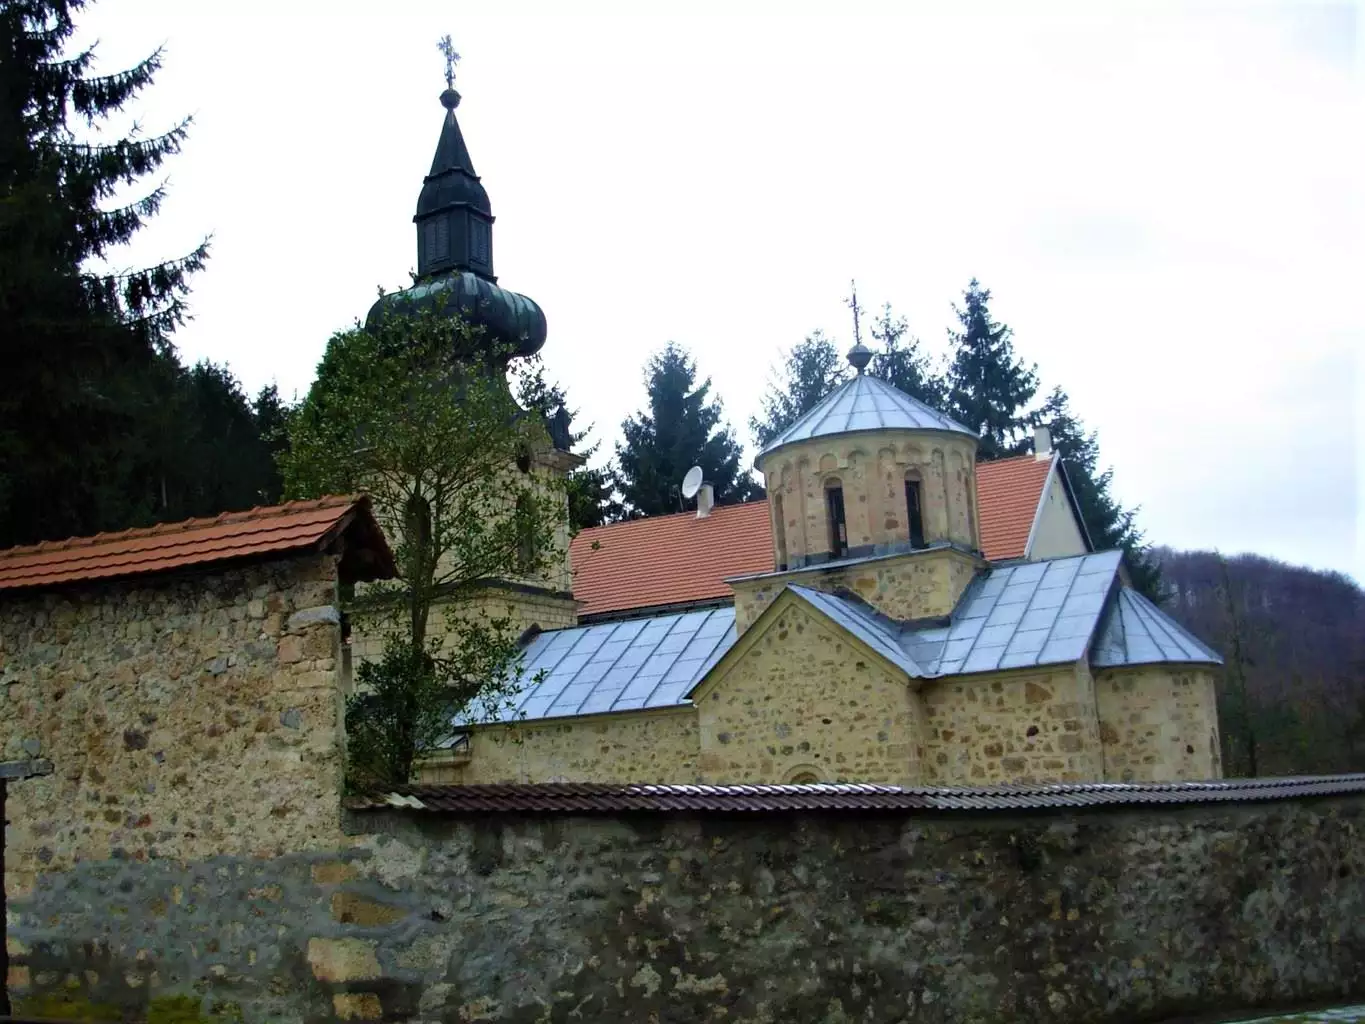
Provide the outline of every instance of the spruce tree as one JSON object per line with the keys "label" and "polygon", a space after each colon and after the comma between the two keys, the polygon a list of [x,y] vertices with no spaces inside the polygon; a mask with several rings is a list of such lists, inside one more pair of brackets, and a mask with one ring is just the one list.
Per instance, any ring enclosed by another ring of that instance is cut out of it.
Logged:
{"label": "spruce tree", "polygon": [[1015,358],[1009,327],[992,320],[988,305],[991,294],[974,277],[964,293],[964,306],[953,306],[962,330],[949,333],[955,350],[948,372],[948,412],[979,435],[979,458],[986,460],[1024,452],[1028,447],[1027,429],[1030,419],[1026,411],[1038,388],[1036,371]]}
{"label": "spruce tree", "polygon": [[764,447],[851,376],[852,370],[846,358],[819,329],[782,355],[781,361],[774,369],[767,389],[761,400],[762,415],[750,418],[750,428],[760,448]]}
{"label": "spruce tree", "polygon": [[869,372],[907,394],[938,410],[944,410],[947,405],[947,383],[942,374],[935,371],[931,358],[922,349],[920,340],[909,334],[907,321],[894,313],[888,302],[873,323],[872,336],[877,344],[876,353]]}
{"label": "spruce tree", "polygon": [[[547,380],[541,355],[518,360],[514,370],[517,400],[522,406],[538,415],[549,425],[556,422],[561,423],[563,436],[555,443],[566,445],[586,460],[592,460],[600,448],[600,441],[581,449],[591,430],[575,430],[573,424],[579,410],[569,408],[567,396],[562,386]],[[596,466],[583,465],[568,473],[566,491],[569,509],[569,525],[572,535],[586,528],[601,526],[624,518],[624,509],[616,493],[617,483],[614,468],[609,464]]]}
{"label": "spruce tree", "polygon": [[146,139],[135,134],[107,143],[86,142],[73,131],[73,122],[93,133],[105,119],[123,110],[152,80],[161,63],[160,50],[130,69],[107,76],[93,75],[94,50],[63,53],[84,0],[0,0],[0,323],[6,379],[0,397],[0,546],[123,526],[153,518],[164,506],[155,460],[167,411],[162,405],[179,369],[170,350],[169,333],[184,319],[187,280],[206,260],[206,244],[181,258],[143,269],[113,274],[97,268],[156,214],[166,192],[157,184],[129,203],[111,205],[116,194],[156,171],[184,143],[190,119]]}
{"label": "spruce tree", "polygon": [[739,503],[761,495],[761,490],[741,463],[742,449],[729,425],[724,423],[720,401],[709,398],[710,378],[698,383],[695,363],[682,347],[672,343],[650,359],[645,371],[649,408],[622,422],[624,441],[616,446],[620,488],[628,518],[674,513],[684,510],[679,488],[684,475],[692,465],[701,465],[706,481],[713,485],[717,504]]}
{"label": "spruce tree", "polygon": [[1114,498],[1111,491],[1113,468],[1100,469],[1097,433],[1087,430],[1070,408],[1068,395],[1056,386],[1034,418],[1035,422],[1048,426],[1053,448],[1063,460],[1081,516],[1092,542],[1097,550],[1122,549],[1135,587],[1152,601],[1160,603],[1163,597],[1159,564],[1151,555],[1136,521],[1137,509],[1124,509]]}

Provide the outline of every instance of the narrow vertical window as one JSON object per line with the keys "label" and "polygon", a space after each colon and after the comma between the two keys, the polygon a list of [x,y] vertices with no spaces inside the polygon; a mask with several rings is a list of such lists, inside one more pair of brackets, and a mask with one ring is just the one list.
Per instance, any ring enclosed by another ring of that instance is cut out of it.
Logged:
{"label": "narrow vertical window", "polygon": [[826,484],[827,515],[830,537],[830,553],[832,558],[842,557],[848,550],[847,532],[844,501],[841,484],[838,480]]}
{"label": "narrow vertical window", "polygon": [[905,483],[905,490],[909,529],[909,539],[912,548],[921,548],[925,546],[923,520],[921,483],[917,480],[907,479]]}
{"label": "narrow vertical window", "polygon": [[775,555],[776,568],[780,571],[787,569],[787,553],[785,533],[785,520],[782,494],[776,494],[773,498],[773,512]]}

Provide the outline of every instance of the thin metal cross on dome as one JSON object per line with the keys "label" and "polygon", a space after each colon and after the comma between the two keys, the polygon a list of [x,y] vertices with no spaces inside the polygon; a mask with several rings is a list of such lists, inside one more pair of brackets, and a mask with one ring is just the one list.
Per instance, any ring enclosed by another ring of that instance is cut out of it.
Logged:
{"label": "thin metal cross on dome", "polygon": [[460,59],[460,55],[453,47],[452,37],[447,33],[438,43],[438,48],[445,58],[447,88],[453,89],[453,83],[455,66]]}

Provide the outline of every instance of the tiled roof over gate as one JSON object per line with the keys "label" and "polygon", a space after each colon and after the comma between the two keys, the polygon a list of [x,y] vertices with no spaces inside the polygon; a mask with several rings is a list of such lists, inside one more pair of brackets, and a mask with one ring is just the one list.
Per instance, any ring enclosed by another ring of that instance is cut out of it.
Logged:
{"label": "tiled roof over gate", "polygon": [[387,577],[393,573],[392,557],[370,512],[367,497],[337,496],[223,514],[216,516],[0,550],[0,591],[68,584],[165,572],[238,559],[280,555],[325,545],[348,530],[357,530],[359,541],[351,546],[351,555],[368,554],[364,567],[354,558],[354,579]]}

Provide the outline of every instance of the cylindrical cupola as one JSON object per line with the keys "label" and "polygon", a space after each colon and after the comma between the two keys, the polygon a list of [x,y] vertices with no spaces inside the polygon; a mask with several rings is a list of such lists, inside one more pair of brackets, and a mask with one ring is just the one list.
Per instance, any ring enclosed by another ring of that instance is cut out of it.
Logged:
{"label": "cylindrical cupola", "polygon": [[889,554],[947,544],[973,551],[979,550],[975,473],[977,437],[969,428],[885,382],[863,372],[872,353],[861,344],[848,354],[858,373],[773,440],[755,459],[769,496],[775,563],[779,570],[868,555]]}

